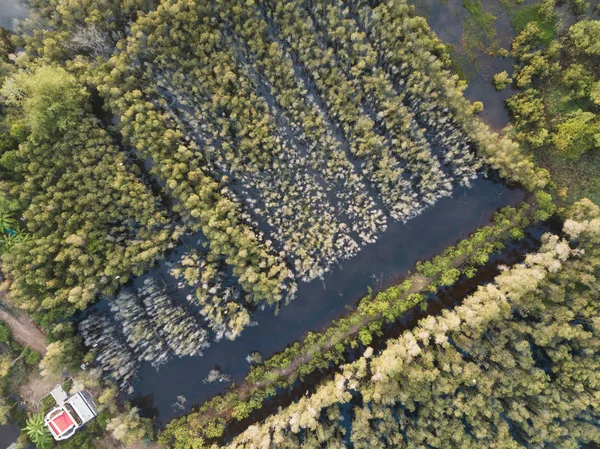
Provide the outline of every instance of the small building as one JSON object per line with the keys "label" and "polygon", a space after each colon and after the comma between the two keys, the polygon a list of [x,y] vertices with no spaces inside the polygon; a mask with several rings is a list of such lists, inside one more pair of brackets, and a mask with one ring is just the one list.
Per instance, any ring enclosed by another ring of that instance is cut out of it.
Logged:
{"label": "small building", "polygon": [[78,392],[70,396],[65,393],[61,386],[57,386],[51,393],[57,404],[45,417],[45,423],[56,441],[69,439],[78,429],[96,417],[97,413],[95,405],[90,395],[85,391]]}

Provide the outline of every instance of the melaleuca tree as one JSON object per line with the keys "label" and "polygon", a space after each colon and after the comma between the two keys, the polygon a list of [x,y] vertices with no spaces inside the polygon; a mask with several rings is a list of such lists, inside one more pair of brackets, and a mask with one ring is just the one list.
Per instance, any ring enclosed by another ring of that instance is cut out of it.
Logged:
{"label": "melaleuca tree", "polygon": [[[343,366],[333,381],[326,381],[314,393],[250,428],[225,446],[232,448],[301,446],[305,443],[336,447],[349,441],[356,447],[518,447],[599,443],[600,434],[589,425],[597,419],[600,361],[598,354],[600,342],[596,334],[599,313],[597,272],[600,265],[600,209],[587,199],[575,204],[564,226],[564,232],[576,249],[555,235],[546,235],[541,250],[497,277],[494,283],[481,287],[460,306],[439,316],[426,318],[376,356],[370,351],[357,361]],[[339,416],[341,410],[352,419],[349,428]]]}
{"label": "melaleuca tree", "polygon": [[14,280],[10,288],[11,299],[19,306],[32,311],[41,312],[40,305],[47,311],[54,309],[62,312],[85,308],[94,299],[97,292],[111,292],[132,273],[140,274],[165,250],[173,233],[173,226],[167,226],[166,215],[149,189],[136,175],[123,152],[116,148],[108,134],[87,110],[85,89],[66,70],[43,65],[30,74],[22,72],[5,82],[3,91],[9,98],[14,121],[22,111],[22,120],[31,132],[28,139],[20,145],[16,152],[24,179],[12,187],[12,191],[26,207],[23,214],[31,240],[15,246],[4,258],[4,265]]}

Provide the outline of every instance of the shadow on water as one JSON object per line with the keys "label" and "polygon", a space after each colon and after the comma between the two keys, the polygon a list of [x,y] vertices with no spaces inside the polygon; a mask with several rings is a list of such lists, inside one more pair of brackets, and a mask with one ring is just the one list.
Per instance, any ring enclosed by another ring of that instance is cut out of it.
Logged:
{"label": "shadow on water", "polygon": [[[487,224],[493,212],[506,205],[514,205],[524,199],[525,192],[505,185],[495,180],[480,178],[474,181],[472,189],[456,188],[452,198],[446,198],[407,223],[393,223],[377,242],[362,249],[357,256],[341,264],[321,280],[300,284],[297,296],[288,306],[282,306],[276,317],[272,309],[258,310],[253,317],[259,326],[247,328],[237,340],[213,343],[202,357],[173,358],[157,371],[147,363],[143,364],[133,385],[134,391],[132,399],[152,397],[153,403],[145,406],[158,410],[159,425],[164,424],[176,416],[189,412],[190,407],[226,390],[229,384],[207,384],[203,382],[209,371],[217,366],[225,373],[231,376],[231,381],[240,385],[251,367],[245,360],[249,352],[260,351],[265,359],[303,337],[309,330],[322,331],[335,319],[345,314],[349,308],[354,308],[357,301],[365,295],[369,287],[377,291],[396,282],[413,268],[416,261],[430,258],[448,246],[465,237],[480,226]],[[158,268],[135,280],[133,285],[141,285],[147,276],[166,281],[169,276],[165,264],[161,263]],[[185,405],[172,407],[180,395],[185,397]],[[172,294],[181,296],[183,292],[174,290]]]}
{"label": "shadow on water", "polygon": [[[500,272],[500,266],[512,266],[523,261],[527,254],[537,251],[541,244],[541,236],[548,231],[559,235],[562,228],[562,221],[554,218],[544,223],[539,223],[525,228],[525,238],[519,241],[508,240],[503,251],[492,256],[486,264],[478,269],[474,276],[470,278],[463,276],[452,286],[440,289],[436,294],[430,294],[427,300],[426,307],[417,306],[407,312],[398,320],[384,327],[382,334],[375,337],[371,345],[376,355],[386,348],[389,340],[398,338],[407,330],[414,328],[420,320],[428,316],[440,314],[443,310],[452,308],[461,304],[463,299],[475,292],[480,285],[484,285],[492,281]],[[292,388],[279,390],[277,395],[266,401],[258,411],[254,411],[250,417],[240,422],[234,421],[227,426],[226,432],[220,443],[228,442],[251,425],[262,420],[276,412],[281,407],[285,407],[299,400],[302,396],[314,391],[317,385],[322,383],[324,379],[331,379],[338,368],[332,363],[328,369],[315,371],[301,381],[297,381]],[[346,352],[345,360],[352,361],[362,356],[365,347],[359,344],[357,348]],[[342,411],[350,416],[353,404],[342,405]],[[346,422],[351,423],[352,418]]]}

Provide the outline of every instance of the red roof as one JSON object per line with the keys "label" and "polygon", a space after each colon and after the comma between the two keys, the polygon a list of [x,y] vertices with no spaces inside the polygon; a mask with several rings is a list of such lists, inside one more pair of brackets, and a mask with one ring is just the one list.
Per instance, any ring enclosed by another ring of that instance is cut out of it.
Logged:
{"label": "red roof", "polygon": [[62,411],[62,412],[51,420],[50,420],[49,424],[53,431],[57,436],[61,435],[71,428],[75,423],[70,416],[66,411]]}

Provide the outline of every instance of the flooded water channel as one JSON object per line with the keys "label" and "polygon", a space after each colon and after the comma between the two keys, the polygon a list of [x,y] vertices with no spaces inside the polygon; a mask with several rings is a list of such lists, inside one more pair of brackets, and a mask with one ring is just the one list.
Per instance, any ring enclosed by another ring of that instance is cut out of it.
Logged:
{"label": "flooded water channel", "polygon": [[[468,61],[469,57],[465,48],[466,29],[474,26],[468,12],[464,6],[462,0],[408,0],[415,8],[416,13],[426,18],[429,25],[441,41],[452,47],[461,62],[463,73],[469,83],[464,96],[471,101],[482,101],[484,105],[484,111],[481,115],[482,120],[498,132],[507,125],[509,120],[508,110],[504,106],[505,101],[515,93],[510,86],[500,92],[496,91],[492,83],[492,79],[495,74],[504,71],[512,73],[514,61],[511,57],[501,58],[497,56],[488,54],[480,47],[475,51],[472,60]],[[495,34],[495,39],[497,47],[509,50],[514,33],[509,15],[505,7],[498,2],[482,0],[482,5],[484,12],[493,14],[496,19],[491,26]],[[470,42],[471,46],[479,45],[486,46],[484,42]]]}
{"label": "flooded water channel", "polygon": [[[442,252],[444,248],[467,236],[478,227],[487,224],[493,212],[506,205],[515,205],[524,199],[525,191],[480,176],[470,189],[456,187],[451,198],[445,198],[408,223],[390,223],[388,230],[374,243],[363,248],[358,255],[336,267],[322,279],[300,284],[296,298],[275,315],[273,309],[257,310],[252,317],[258,324],[243,331],[242,335],[235,341],[224,340],[211,345],[202,357],[173,358],[157,371],[149,364],[143,364],[133,385],[134,393],[129,397],[148,414],[156,416],[158,425],[163,425],[173,418],[189,412],[192,406],[203,402],[216,394],[226,391],[229,383],[203,383],[209,371],[217,367],[223,372],[231,376],[231,383],[240,384],[251,367],[246,360],[249,353],[257,351],[267,358],[303,337],[309,330],[322,331],[335,319],[347,313],[367,292],[368,287],[378,291],[396,282],[411,270],[416,262]],[[466,93],[467,99],[484,101],[485,111],[482,117],[492,128],[501,129],[509,120],[503,101],[511,94],[509,89],[502,93],[497,93],[490,82],[492,74],[505,70],[510,72],[513,62],[510,58],[482,57]],[[462,24],[466,16],[461,0],[419,0],[421,7],[416,10],[426,16],[431,27],[443,41],[460,44],[464,30]],[[195,240],[191,236],[155,268],[124,286],[125,290],[139,288],[149,278],[159,281],[173,299],[184,301],[189,290],[178,288],[176,280],[169,275],[169,262],[178,260],[188,245],[193,245]],[[15,19],[23,19],[27,14],[27,9],[16,0],[0,0],[0,26],[11,29]],[[509,48],[512,31],[507,17],[498,17],[496,27],[502,47]],[[1,426],[0,431],[0,449],[8,446],[19,435],[16,427]],[[517,261],[527,249],[514,247],[510,261]],[[186,407],[173,408],[178,396],[185,396]],[[108,300],[103,300],[94,308],[107,309]],[[416,315],[410,315],[403,323],[416,319]],[[438,302],[444,306],[448,306],[441,297]],[[493,3],[486,0],[482,4]]]}
{"label": "flooded water channel", "polygon": [[[290,304],[283,306],[277,315],[269,308],[257,311],[252,318],[259,324],[245,330],[236,341],[224,340],[211,345],[202,357],[173,358],[157,371],[149,363],[142,366],[133,385],[135,402],[156,414],[160,423],[164,424],[174,417],[189,411],[192,406],[226,390],[228,383],[203,383],[209,371],[217,367],[231,377],[231,381],[239,385],[251,368],[245,358],[253,351],[258,351],[266,358],[283,349],[289,344],[301,339],[309,330],[322,331],[335,319],[345,314],[366,294],[369,288],[378,291],[396,282],[414,267],[415,262],[429,258],[488,222],[492,213],[503,206],[516,204],[524,199],[525,191],[509,187],[495,180],[480,177],[475,181],[472,189],[456,188],[453,198],[445,198],[421,215],[405,224],[393,223],[377,242],[364,248],[356,257],[343,263],[326,275],[324,279],[300,284],[297,296]],[[182,300],[188,292],[177,287],[177,281],[168,274],[169,263],[179,258],[181,249],[172,254],[156,268],[127,285],[124,289],[140,288],[149,277],[163,285],[169,297]],[[185,408],[172,408],[178,396],[185,396],[186,404]],[[105,308],[108,301],[103,301],[96,307]]]}
{"label": "flooded water channel", "polygon": [[[471,190],[460,188],[456,189],[452,198],[447,198],[406,224],[393,223],[375,244],[367,246],[354,258],[341,264],[321,280],[299,285],[298,295],[294,301],[281,309],[276,317],[271,309],[256,312],[253,318],[259,325],[245,330],[237,340],[214,343],[202,357],[173,359],[157,372],[148,364],[141,367],[138,378],[133,385],[135,402],[157,415],[159,426],[176,416],[189,412],[190,407],[228,389],[228,384],[207,384],[203,382],[209,371],[217,367],[230,376],[232,382],[239,384],[250,370],[245,358],[250,352],[259,351],[265,359],[300,339],[310,330],[323,331],[332,320],[338,318],[355,306],[357,301],[366,294],[369,287],[376,291],[393,283],[412,269],[416,261],[427,259],[464,237],[481,225],[487,224],[492,213],[502,206],[516,204],[524,198],[524,192],[480,177]],[[508,122],[508,114],[503,102],[511,95],[510,88],[499,94],[491,84],[491,76],[503,70],[511,71],[513,59],[477,54],[477,64],[471,67],[470,80],[465,96],[472,101],[482,101],[486,109],[481,118],[493,128],[500,131]],[[426,17],[431,27],[442,41],[455,45],[461,44],[468,15],[460,0],[422,0],[417,6],[416,11]],[[483,7],[497,16],[494,25],[499,46],[509,48],[513,33],[508,16],[495,3],[483,0]],[[516,262],[527,249],[518,245],[512,248],[506,263]],[[186,397],[186,408],[176,410],[172,407],[179,395]],[[165,270],[159,268],[148,276],[160,276]],[[441,307],[449,307],[441,298],[437,303]],[[491,270],[488,277],[494,278]]]}

